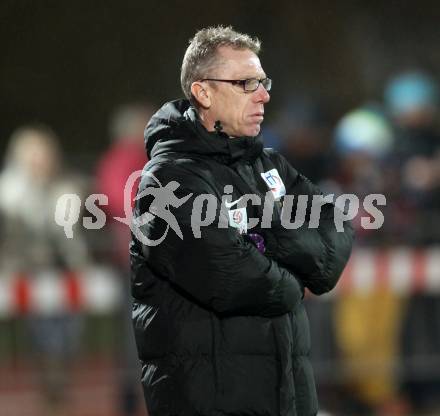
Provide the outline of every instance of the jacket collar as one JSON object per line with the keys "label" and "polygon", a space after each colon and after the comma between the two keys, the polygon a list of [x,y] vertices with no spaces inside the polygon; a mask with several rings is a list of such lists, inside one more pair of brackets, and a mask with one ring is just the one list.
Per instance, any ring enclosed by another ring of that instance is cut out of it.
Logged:
{"label": "jacket collar", "polygon": [[261,135],[253,137],[243,137],[231,138],[223,132],[215,131],[211,132],[207,131],[200,121],[197,111],[187,100],[177,100],[165,104],[152,118],[145,129],[145,139],[147,154],[149,158],[166,153],[179,153],[209,156],[223,163],[230,164],[240,161],[252,162],[262,153],[263,144]]}

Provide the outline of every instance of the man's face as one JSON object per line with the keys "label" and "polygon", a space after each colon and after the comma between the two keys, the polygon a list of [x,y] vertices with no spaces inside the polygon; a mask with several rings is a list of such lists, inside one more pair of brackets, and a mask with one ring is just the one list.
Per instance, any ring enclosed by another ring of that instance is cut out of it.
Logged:
{"label": "man's face", "polygon": [[[210,90],[211,102],[210,108],[206,110],[206,114],[211,123],[220,120],[224,132],[233,137],[248,136],[256,136],[260,131],[260,125],[263,121],[264,109],[264,104],[268,102],[270,98],[269,94],[261,84],[255,92],[245,92],[242,86],[223,82],[207,81]],[[212,73],[208,74],[210,78],[233,80],[240,80],[252,78],[261,79],[267,77],[261,66],[260,60],[256,54],[249,50],[235,50],[230,47],[220,47],[218,53],[220,57],[220,64]]]}

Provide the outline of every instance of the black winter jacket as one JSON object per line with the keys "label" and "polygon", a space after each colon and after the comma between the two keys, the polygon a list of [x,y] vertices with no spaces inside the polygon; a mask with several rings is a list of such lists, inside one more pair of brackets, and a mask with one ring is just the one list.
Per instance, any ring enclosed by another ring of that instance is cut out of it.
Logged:
{"label": "black winter jacket", "polygon": [[[152,196],[143,191],[177,181],[180,185],[174,192],[177,198],[193,195],[179,207],[168,206],[169,211],[177,218],[183,240],[170,228],[161,244],[154,246],[144,245],[134,237],[130,246],[132,269],[133,320],[138,351],[142,366],[142,382],[150,416],[240,416],[316,416],[318,406],[312,369],[308,359],[310,340],[307,316],[302,301],[305,287],[318,294],[331,290],[335,285],[349,257],[353,235],[351,226],[346,223],[344,232],[337,232],[333,222],[334,208],[331,203],[323,206],[319,228],[284,229],[278,220],[281,203],[276,201],[270,229],[258,230],[265,237],[267,249],[264,255],[234,227],[218,228],[219,217],[208,226],[200,227],[200,236],[195,236],[191,227],[191,210],[197,197],[202,194],[213,194],[220,203],[226,185],[233,185],[232,201],[244,194],[256,194],[263,197],[269,188],[260,174],[277,168],[288,194],[317,194],[320,190],[288,165],[280,154],[263,148],[260,137],[229,138],[221,132],[208,132],[199,122],[196,111],[185,100],[166,103],[153,117],[145,130],[147,152],[150,159],[144,170],[138,193],[147,194],[137,200],[134,212],[135,218],[147,212],[156,213]],[[157,214],[139,228],[151,241],[160,238],[166,230],[166,224]],[[261,218],[263,207],[248,203],[246,207],[248,217]]]}

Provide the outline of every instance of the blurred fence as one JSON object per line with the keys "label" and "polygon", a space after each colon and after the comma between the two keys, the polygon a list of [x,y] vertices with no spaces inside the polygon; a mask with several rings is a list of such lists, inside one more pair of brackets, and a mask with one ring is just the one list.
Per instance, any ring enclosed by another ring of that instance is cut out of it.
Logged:
{"label": "blurred fence", "polygon": [[[101,265],[81,271],[60,272],[48,271],[32,275],[23,273],[15,274],[0,274],[0,320],[27,314],[48,315],[64,312],[77,312],[105,315],[115,312],[121,305],[124,296],[121,278],[109,267]],[[401,295],[415,293],[440,293],[440,246],[420,250],[403,247],[391,249],[358,249],[353,252],[350,260],[336,288],[327,295],[319,298],[325,299],[351,293],[367,294],[375,290],[385,289]]]}
{"label": "blurred fence", "polygon": [[435,246],[427,249],[413,249],[406,247],[387,249],[358,249],[353,252],[350,259],[336,288],[326,296],[340,296],[347,293],[354,292],[362,294],[367,294],[375,290],[386,289],[400,295],[415,293],[440,293],[440,247]]}
{"label": "blurred fence", "polygon": [[114,273],[111,268],[103,266],[97,266],[80,272],[74,271],[65,272],[47,271],[32,275],[24,273],[0,275],[0,318],[6,318],[24,314],[41,315],[50,315],[65,312],[82,312],[96,314],[108,314],[115,311],[121,304],[123,295],[121,278]]}
{"label": "blurred fence", "polygon": [[[106,265],[97,265],[80,271],[59,272],[52,270],[34,274],[20,273],[16,274],[0,273],[0,416],[46,416],[50,414],[77,416],[119,416],[123,413],[125,385],[129,379],[138,397],[138,408],[130,414],[145,415],[145,408],[141,399],[138,369],[135,354],[127,352],[128,323],[129,319],[127,282],[122,281],[123,277]],[[70,353],[66,352],[66,363],[57,356],[56,369],[47,363],[47,354],[40,355],[32,329],[36,322],[38,331],[47,330],[47,334],[41,334],[41,338],[67,336],[75,345]],[[48,410],[44,385],[47,381],[44,375],[48,370],[63,387],[63,407]],[[68,329],[64,333],[63,326],[72,324],[72,316],[81,327],[76,336]],[[49,322],[49,329],[40,323]]]}

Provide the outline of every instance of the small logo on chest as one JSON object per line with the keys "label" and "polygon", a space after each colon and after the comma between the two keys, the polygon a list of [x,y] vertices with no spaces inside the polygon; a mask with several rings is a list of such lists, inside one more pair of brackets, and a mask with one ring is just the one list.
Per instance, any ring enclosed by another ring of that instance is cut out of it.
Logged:
{"label": "small logo on chest", "polygon": [[266,172],[262,173],[261,172],[261,176],[265,182],[272,193],[276,201],[286,194],[286,190],[283,182],[277,170],[278,169],[272,169]]}

